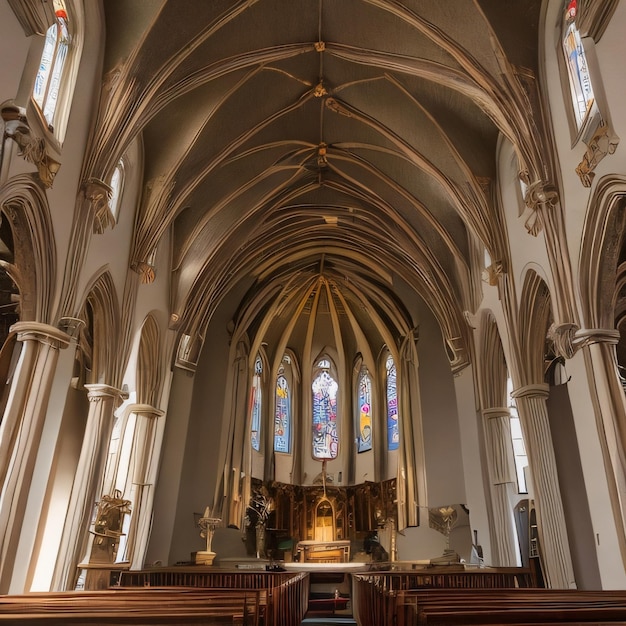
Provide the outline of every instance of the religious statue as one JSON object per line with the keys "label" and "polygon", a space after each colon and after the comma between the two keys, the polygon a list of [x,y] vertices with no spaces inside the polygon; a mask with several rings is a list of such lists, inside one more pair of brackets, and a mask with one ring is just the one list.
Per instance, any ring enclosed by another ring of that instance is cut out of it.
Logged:
{"label": "religious statue", "polygon": [[120,538],[124,533],[122,531],[125,515],[131,513],[130,501],[122,498],[121,491],[115,490],[113,495],[103,495],[98,505],[96,520],[94,524],[92,546],[90,563],[115,563],[119,546]]}
{"label": "religious statue", "polygon": [[201,537],[206,539],[206,550],[196,552],[195,561],[197,565],[212,565],[215,557],[216,553],[212,551],[212,542],[216,527],[221,523],[221,518],[216,517],[211,513],[211,508],[207,506],[203,516],[199,519],[198,524],[201,530]]}

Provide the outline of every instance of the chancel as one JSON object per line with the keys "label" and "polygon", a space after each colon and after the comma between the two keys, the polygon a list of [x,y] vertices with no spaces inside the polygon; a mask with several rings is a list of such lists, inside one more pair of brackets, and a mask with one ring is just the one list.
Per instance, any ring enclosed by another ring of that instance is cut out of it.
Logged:
{"label": "chancel", "polygon": [[108,621],[285,624],[334,617],[367,624],[463,623],[463,610],[481,620],[533,623],[549,605],[574,624],[580,611],[600,622],[626,620],[626,442],[626,155],[625,0],[5,0],[0,9],[0,620]]}

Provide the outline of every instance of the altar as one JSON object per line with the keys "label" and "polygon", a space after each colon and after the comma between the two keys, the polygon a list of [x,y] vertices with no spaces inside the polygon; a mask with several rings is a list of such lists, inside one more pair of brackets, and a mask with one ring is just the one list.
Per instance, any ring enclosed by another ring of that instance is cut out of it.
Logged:
{"label": "altar", "polygon": [[350,540],[321,541],[315,540],[305,540],[296,543],[296,560],[301,563],[348,563],[350,560]]}

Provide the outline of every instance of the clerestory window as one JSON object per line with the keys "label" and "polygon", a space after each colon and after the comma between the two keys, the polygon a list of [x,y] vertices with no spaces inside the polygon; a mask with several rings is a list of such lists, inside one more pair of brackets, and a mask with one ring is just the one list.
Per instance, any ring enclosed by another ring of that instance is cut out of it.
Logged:
{"label": "clerestory window", "polygon": [[262,388],[263,362],[260,356],[256,357],[250,395],[250,409],[251,415],[250,419],[251,427],[251,446],[256,451],[260,451],[261,447],[261,432],[262,410],[262,403],[263,399]]}
{"label": "clerestory window", "polygon": [[274,432],[274,448],[275,452],[286,453],[290,453],[291,449],[292,404],[292,395],[288,377],[291,360],[288,355],[284,355],[283,359],[279,368],[276,380],[275,399]]}
{"label": "clerestory window", "polygon": [[64,0],[54,0],[55,21],[48,29],[46,33],[44,47],[35,81],[33,92],[33,99],[38,106],[50,130],[53,130],[65,73],[72,39],[71,32],[71,25]]}
{"label": "clerestory window", "polygon": [[366,367],[364,365],[359,372],[358,381],[358,396],[357,400],[358,410],[358,425],[357,448],[359,453],[372,450],[372,383],[371,378]]}
{"label": "clerestory window", "polygon": [[325,357],[317,362],[313,375],[312,388],[312,449],[313,457],[320,460],[337,458],[338,454],[339,444],[337,405],[338,384],[333,374],[332,362]]}

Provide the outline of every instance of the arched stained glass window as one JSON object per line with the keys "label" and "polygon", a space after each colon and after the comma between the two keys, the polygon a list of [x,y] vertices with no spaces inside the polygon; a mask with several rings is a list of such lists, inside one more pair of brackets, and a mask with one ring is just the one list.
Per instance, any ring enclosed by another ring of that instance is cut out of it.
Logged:
{"label": "arched stained glass window", "polygon": [[364,452],[372,449],[372,417],[371,413],[372,409],[372,383],[367,368],[363,367],[359,373],[358,384],[358,426],[359,430],[357,438],[358,446],[358,452]]}
{"label": "arched stained glass window", "polygon": [[64,70],[71,40],[70,33],[70,25],[64,0],[54,0],[53,4],[55,12],[55,22],[47,29],[44,47],[33,90],[33,98],[39,107],[48,125],[52,127],[59,97]]}
{"label": "arched stained glass window", "polygon": [[399,446],[400,435],[398,421],[398,405],[396,379],[396,367],[392,356],[388,355],[386,362],[386,393],[387,415],[387,428],[388,450],[397,450]]}
{"label": "arched stained glass window", "polygon": [[289,383],[285,375],[284,367],[281,363],[276,380],[275,401],[274,434],[274,450],[277,452],[286,453],[290,453],[290,435],[292,419],[291,408],[291,396]]}
{"label": "arched stained glass window", "polygon": [[255,367],[251,390],[250,401],[251,427],[251,445],[254,450],[260,451],[261,443],[261,428],[262,406],[262,385],[263,363],[261,357],[257,356],[255,363]]}
{"label": "arched stained glass window", "polygon": [[337,402],[338,384],[330,373],[331,365],[329,359],[321,359],[317,365],[317,372],[312,384],[313,450],[313,457],[317,459],[335,459],[338,455],[338,447],[339,441],[337,423]]}
{"label": "arched stained glass window", "polygon": [[562,44],[567,67],[571,94],[577,129],[581,128],[589,115],[595,100],[591,77],[588,66],[583,43],[576,25],[577,7],[577,0],[568,0],[566,5]]}

